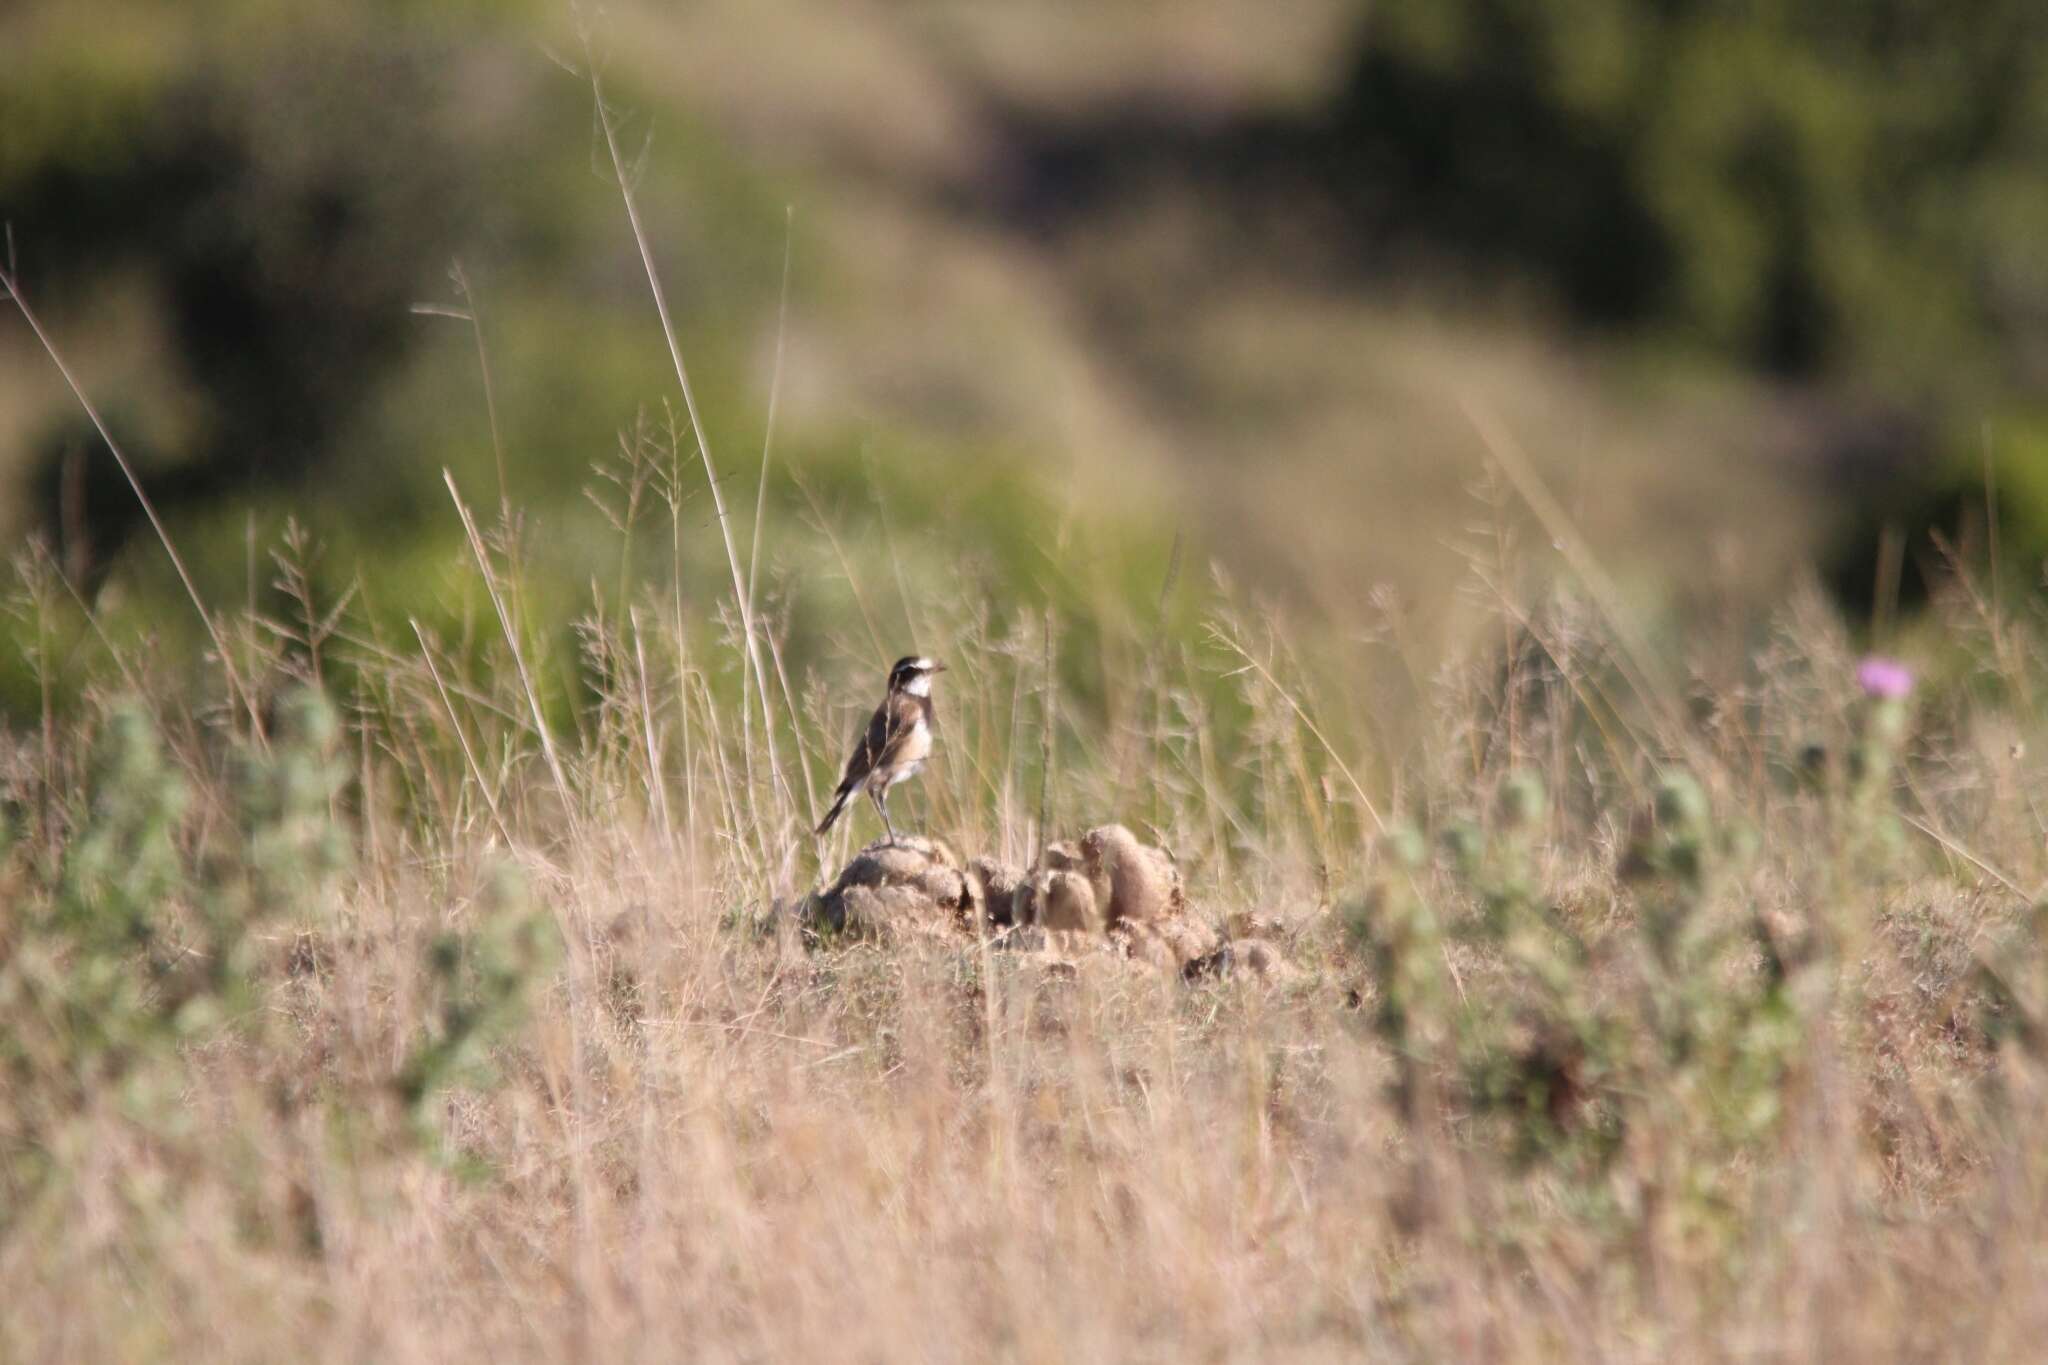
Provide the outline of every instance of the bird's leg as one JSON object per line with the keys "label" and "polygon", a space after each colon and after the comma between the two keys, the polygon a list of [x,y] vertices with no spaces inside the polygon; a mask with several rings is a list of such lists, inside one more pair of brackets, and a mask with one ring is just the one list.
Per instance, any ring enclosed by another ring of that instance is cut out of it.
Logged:
{"label": "bird's leg", "polygon": [[887,843],[892,846],[896,844],[897,837],[890,821],[886,805],[887,790],[885,786],[880,791],[870,787],[868,794],[875,805],[887,831]]}

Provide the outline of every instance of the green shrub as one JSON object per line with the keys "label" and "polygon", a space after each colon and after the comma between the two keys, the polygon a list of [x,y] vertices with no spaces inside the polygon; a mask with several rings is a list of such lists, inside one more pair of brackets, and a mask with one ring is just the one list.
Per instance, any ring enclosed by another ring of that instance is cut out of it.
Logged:
{"label": "green shrub", "polygon": [[[1706,795],[1692,775],[1674,770],[1659,783],[1624,857],[1627,930],[1603,933],[1544,894],[1531,834],[1550,818],[1542,782],[1532,773],[1511,773],[1501,786],[1499,827],[1489,835],[1468,819],[1447,826],[1435,888],[1447,907],[1440,917],[1422,893],[1430,879],[1406,830],[1388,840],[1391,868],[1345,916],[1378,1003],[1373,1025],[1396,1057],[1396,1100],[1414,1121],[1431,1122],[1417,1096],[1435,1094],[1447,1114],[1480,1120],[1518,1163],[1548,1167],[1574,1184],[1590,1209],[1612,1211],[1611,1167],[1633,1130],[1690,1124],[1690,1150],[1732,1156],[1770,1138],[1784,1072],[1800,1039],[1802,1008],[1776,937],[1754,908],[1717,892],[1746,863],[1753,842],[1715,824]],[[1484,967],[1485,979],[1465,979],[1452,964],[1462,946]],[[1702,1210],[1718,1196],[1701,1187]],[[1695,1131],[1703,1114],[1712,1130]]]}

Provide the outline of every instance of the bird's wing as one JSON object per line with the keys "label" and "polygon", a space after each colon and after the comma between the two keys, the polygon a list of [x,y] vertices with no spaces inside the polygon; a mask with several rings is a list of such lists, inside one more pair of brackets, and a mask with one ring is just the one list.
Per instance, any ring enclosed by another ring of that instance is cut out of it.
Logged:
{"label": "bird's wing", "polygon": [[846,765],[841,785],[842,789],[854,785],[873,771],[881,763],[892,746],[899,742],[906,728],[907,719],[892,697],[882,703],[873,714],[862,736],[858,739]]}

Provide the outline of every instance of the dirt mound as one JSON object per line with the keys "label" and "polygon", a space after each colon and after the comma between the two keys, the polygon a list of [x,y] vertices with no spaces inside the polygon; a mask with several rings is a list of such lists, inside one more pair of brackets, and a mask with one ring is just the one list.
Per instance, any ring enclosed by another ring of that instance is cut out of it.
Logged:
{"label": "dirt mound", "polygon": [[942,842],[920,837],[902,837],[893,842],[877,841],[857,852],[830,887],[808,898],[801,913],[806,922],[834,931],[887,938],[909,933],[950,934],[974,929],[986,903],[982,884],[965,870],[952,850]]}
{"label": "dirt mound", "polygon": [[1107,824],[1047,847],[1033,867],[1024,870],[983,855],[963,864],[949,846],[920,836],[870,844],[854,856],[831,885],[807,898],[802,911],[805,922],[836,932],[891,939],[909,935],[954,938],[995,930],[997,947],[1068,959],[1104,951],[1194,980],[1207,975],[1246,975],[1274,981],[1290,979],[1295,971],[1272,945],[1234,933],[1228,940],[1190,910],[1179,868],[1170,851],[1144,842],[1123,825]]}
{"label": "dirt mound", "polygon": [[1046,848],[1033,875],[1020,881],[1012,895],[1012,921],[1018,924],[1042,924],[1049,928],[1105,931],[1121,925],[1152,924],[1187,915],[1187,903],[1177,865],[1168,851],[1145,844],[1122,825],[1104,825],[1088,831],[1079,841],[1054,843]]}
{"label": "dirt mound", "polygon": [[1025,878],[1022,872],[993,858],[983,856],[973,859],[968,866],[969,875],[981,889],[988,923],[996,927],[1008,926],[1014,922],[1013,905],[1016,890]]}
{"label": "dirt mound", "polygon": [[1224,943],[1209,952],[1187,960],[1181,967],[1183,978],[1191,982],[1207,978],[1251,977],[1277,985],[1290,985],[1302,979],[1302,971],[1286,960],[1272,944],[1258,939],[1238,938]]}
{"label": "dirt mound", "polygon": [[1080,840],[1080,850],[1091,880],[1112,924],[1123,922],[1155,922],[1186,914],[1187,906],[1178,866],[1168,850],[1143,843],[1124,826],[1112,824],[1091,830]]}

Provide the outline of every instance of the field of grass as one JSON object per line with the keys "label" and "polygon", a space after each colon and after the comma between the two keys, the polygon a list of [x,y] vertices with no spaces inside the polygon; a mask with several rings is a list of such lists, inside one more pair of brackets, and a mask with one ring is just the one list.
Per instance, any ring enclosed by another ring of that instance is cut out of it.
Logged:
{"label": "field of grass", "polygon": [[[813,67],[829,6],[622,8],[617,78],[633,94],[671,77],[741,128],[684,127],[711,211],[693,219],[609,105],[518,190],[594,233],[593,156],[617,248],[477,319],[464,278],[420,316],[435,332],[344,463],[391,514],[331,520],[292,484],[182,514],[126,544],[97,596],[41,541],[24,543],[6,573],[0,720],[0,1359],[2033,1359],[2048,1314],[2048,824],[2048,615],[1989,536],[1950,555],[1923,614],[1898,614],[1894,542],[1863,621],[1797,573],[1828,514],[1813,471],[1782,467],[1801,404],[1759,383],[1613,357],[1502,318],[1205,269],[1170,192],[1056,243],[990,227],[880,173],[842,178],[817,213],[832,265],[789,314],[769,284],[790,245],[755,157],[794,177],[874,142],[858,166],[979,163],[973,91],[1110,101],[1131,76],[1224,101],[1300,81],[1318,25],[1275,26],[1262,60],[1229,41],[1254,6],[1226,0],[1160,50],[1143,22],[1072,49],[970,12],[825,29],[862,42]],[[916,650],[945,658],[933,762],[893,803],[897,824],[1021,875],[1106,823],[1169,851],[1185,900],[1173,936],[1003,923],[1003,898],[831,919],[816,896],[879,830],[863,802],[823,841],[810,834],[891,659]],[[49,342],[10,329],[8,392],[72,403]],[[775,66],[785,105],[737,90],[775,14],[811,40]],[[122,386],[89,327],[80,387],[112,405]],[[626,430],[590,460],[589,411]],[[1119,294],[1141,259],[1172,287]],[[680,257],[673,313],[653,277]]]}
{"label": "field of grass", "polygon": [[[2043,1326],[2048,1176],[2034,1135],[2048,1111],[2041,695],[2048,645],[2037,611],[1961,571],[1935,615],[1897,640],[1922,674],[1908,696],[1881,670],[1860,683],[1849,628],[1813,593],[1658,644],[1564,527],[1562,560],[1495,538],[1474,549],[1466,587],[1481,628],[1451,665],[1434,668],[1387,638],[1345,647],[1218,587],[1164,584],[1193,637],[1107,581],[1068,585],[1086,619],[1013,612],[937,575],[855,584],[836,663],[789,677],[776,618],[745,619],[731,591],[586,602],[572,638],[587,705],[549,707],[536,680],[571,666],[523,603],[523,554],[547,518],[472,519],[473,638],[377,639],[352,605],[307,597],[297,618],[216,614],[221,651],[200,675],[110,640],[82,711],[0,737],[6,842],[0,865],[0,1352],[7,1359],[852,1358],[2028,1358]],[[1288,968],[1182,977],[1082,938],[1051,948],[971,922],[951,932],[820,931],[798,915],[802,894],[869,833],[865,809],[819,850],[805,832],[896,642],[895,612],[946,658],[939,754],[898,817],[960,850],[1029,863],[1047,840],[1115,819],[1174,850],[1194,918],[1264,943]],[[24,620],[53,613],[63,585],[32,551],[18,564]]]}

